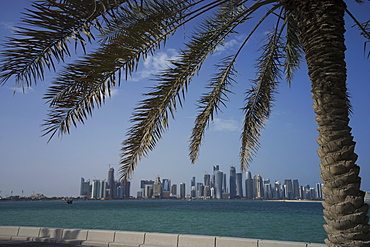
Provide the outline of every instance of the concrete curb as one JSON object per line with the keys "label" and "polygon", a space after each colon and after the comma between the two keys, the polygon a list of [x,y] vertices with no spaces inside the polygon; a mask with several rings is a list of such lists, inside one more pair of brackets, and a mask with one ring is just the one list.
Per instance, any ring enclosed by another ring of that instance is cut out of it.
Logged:
{"label": "concrete curb", "polygon": [[323,247],[327,245],[323,244],[268,240],[227,237],[214,236],[192,235],[161,233],[151,233],[123,231],[87,229],[76,229],[58,228],[36,227],[10,226],[0,226],[0,240],[38,242],[89,246],[112,247]]}

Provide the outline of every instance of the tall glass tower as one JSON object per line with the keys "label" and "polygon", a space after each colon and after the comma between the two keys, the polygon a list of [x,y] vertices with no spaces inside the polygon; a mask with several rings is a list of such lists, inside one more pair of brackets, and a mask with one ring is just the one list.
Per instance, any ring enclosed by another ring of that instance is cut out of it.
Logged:
{"label": "tall glass tower", "polygon": [[210,174],[204,174],[204,186],[210,186]]}
{"label": "tall glass tower", "polygon": [[293,188],[292,180],[290,179],[285,179],[284,186],[285,190],[285,194],[284,197],[290,199],[294,199]]}
{"label": "tall glass tower", "polygon": [[293,180],[293,199],[298,199],[302,198],[300,196],[299,190],[300,188],[299,183],[297,179]]}
{"label": "tall glass tower", "polygon": [[254,195],[253,182],[252,176],[250,171],[247,171],[246,174],[245,184],[246,190],[246,199],[254,199]]}
{"label": "tall glass tower", "polygon": [[222,199],[222,192],[223,176],[223,172],[219,170],[216,170],[215,173],[215,191],[216,199]]}
{"label": "tall glass tower", "polygon": [[108,175],[107,188],[109,192],[109,193],[108,197],[113,198],[115,198],[116,192],[114,177],[114,168],[110,168],[108,172]]}
{"label": "tall glass tower", "polygon": [[236,170],[234,166],[231,166],[230,171],[230,177],[229,182],[230,186],[229,184],[230,192],[230,199],[235,199],[236,195]]}
{"label": "tall glass tower", "polygon": [[238,198],[242,198],[243,196],[242,181],[242,173],[236,173],[236,197]]}
{"label": "tall glass tower", "polygon": [[186,191],[185,183],[180,183],[180,197],[181,199],[185,199]]}
{"label": "tall glass tower", "polygon": [[264,193],[263,180],[261,176],[262,175],[256,174],[258,175],[255,175],[253,180],[254,188],[254,198],[257,199],[263,199],[264,197]]}
{"label": "tall glass tower", "polygon": [[163,187],[163,191],[170,191],[171,184],[171,180],[167,179],[163,179],[162,182]]}

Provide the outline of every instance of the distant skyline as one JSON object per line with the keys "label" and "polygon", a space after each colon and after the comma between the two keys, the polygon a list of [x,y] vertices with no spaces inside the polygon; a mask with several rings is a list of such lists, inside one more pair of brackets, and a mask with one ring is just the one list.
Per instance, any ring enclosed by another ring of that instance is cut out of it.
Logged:
{"label": "distant skyline", "polygon": [[[191,195],[191,183],[194,181],[192,180],[195,176],[195,185],[198,183],[204,183],[204,177],[206,173],[212,177],[213,172],[205,172],[201,175],[195,174],[191,178],[185,179],[179,182],[174,182],[171,177],[163,177],[159,176],[148,178],[142,178],[138,180],[138,185],[133,184],[131,183],[130,195],[136,198],[137,192],[141,192],[140,184],[142,180],[155,181],[159,177],[161,181],[166,180],[170,180],[171,184],[177,184],[177,195],[179,195],[180,189],[180,184],[184,182],[186,190],[186,195]],[[285,180],[296,180],[300,181],[300,179],[296,177],[294,178],[286,178],[279,180],[273,178],[265,177],[261,174],[258,173],[254,174],[252,172],[252,179],[254,175],[260,175],[264,181],[269,179],[272,187],[274,187],[274,183],[278,181],[283,185]],[[227,193],[230,193],[230,170],[231,166],[225,169],[221,169],[224,167],[219,166],[219,171],[223,172],[226,176],[226,183]],[[246,190],[245,187],[246,172],[242,172],[236,171],[236,173],[242,173],[242,185],[243,197],[245,197]],[[90,180],[91,185],[94,179],[99,180],[104,180],[108,182],[109,178],[109,172],[107,171],[108,176],[104,177],[98,177],[93,179],[81,176],[85,181]],[[321,183],[321,181],[318,181],[312,184],[303,184],[299,183],[299,186],[307,186],[314,188],[317,183]],[[139,187],[138,191],[133,191],[132,188],[137,188],[135,187]],[[111,167],[109,171],[112,169]]]}
{"label": "distant skyline", "polygon": [[[153,83],[151,74],[166,67],[166,60],[176,58],[179,45],[184,42],[183,38],[191,34],[191,27],[186,27],[166,43],[165,47],[142,63],[132,77],[113,90],[113,94],[101,109],[95,109],[93,116],[61,139],[55,138],[48,143],[48,137],[42,137],[42,124],[47,115],[47,106],[42,98],[56,74],[47,72],[44,80],[23,91],[19,88],[15,88],[14,78],[10,79],[0,90],[0,196],[9,195],[12,190],[14,195],[41,193],[47,196],[78,196],[80,178],[106,178],[109,166],[119,169],[120,153],[121,144],[129,127],[131,114],[138,101]],[[214,119],[205,135],[199,158],[195,165],[191,164],[188,155],[188,144],[197,110],[195,104],[204,91],[204,86],[215,71],[212,60],[225,57],[241,42],[244,32],[234,36],[212,55],[203,66],[199,74],[190,85],[183,108],[179,108],[175,115],[175,120],[171,120],[169,130],[158,143],[156,148],[140,161],[131,179],[131,192],[137,192],[141,179],[169,178],[177,185],[184,181],[187,185],[194,174],[199,181],[204,171],[211,172],[212,166],[229,167],[234,165],[240,173],[239,164],[240,136],[243,121],[242,110],[245,91],[251,87],[250,81],[255,78],[254,62],[258,55],[255,51],[259,48],[266,29],[262,27],[247,45],[243,54],[237,62],[238,82],[232,89],[235,93],[230,96],[230,101]],[[305,60],[296,74],[290,86],[283,80],[278,90],[271,117],[262,133],[261,146],[249,169],[254,174],[260,174],[264,177],[281,181],[287,178],[298,178],[300,183],[313,185],[320,181],[319,159],[316,153],[318,146],[316,142],[317,132]],[[353,108],[350,124],[354,138],[357,143],[356,152],[359,156],[357,163],[361,168],[362,183],[361,188],[366,191],[370,191],[370,111],[369,102],[370,82],[370,61],[364,51],[364,39],[360,35],[352,20],[346,17],[347,26],[346,41],[347,48],[346,57],[348,73],[348,86]],[[19,22],[23,8],[30,7],[27,0],[8,1],[0,0],[0,44],[6,36],[11,36],[14,26]],[[369,2],[360,5],[352,1],[347,1],[348,9],[361,21],[369,20]],[[77,57],[73,47],[70,48],[73,58]],[[79,47],[76,52],[81,55]]]}

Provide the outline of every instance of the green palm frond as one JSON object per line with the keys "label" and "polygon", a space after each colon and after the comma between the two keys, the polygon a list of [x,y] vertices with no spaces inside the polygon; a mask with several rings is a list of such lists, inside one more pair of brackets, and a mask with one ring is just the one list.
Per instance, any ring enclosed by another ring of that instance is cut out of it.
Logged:
{"label": "green palm frond", "polygon": [[228,10],[226,6],[220,7],[219,12],[205,20],[187,45],[187,50],[182,51],[179,60],[172,62],[173,66],[158,76],[159,85],[154,88],[151,92],[145,95],[148,98],[142,101],[134,113],[131,121],[135,123],[127,133],[127,138],[123,143],[121,158],[121,167],[120,172],[123,179],[127,179],[133,172],[139,160],[155,147],[156,143],[161,137],[163,133],[168,127],[168,117],[169,113],[173,116],[174,111],[176,111],[177,101],[181,104],[181,100],[184,95],[188,84],[195,74],[201,67],[204,61],[207,57],[233,30],[237,25],[246,19],[247,10],[241,9],[235,12],[235,5],[229,4],[233,8]]}
{"label": "green palm frond", "polygon": [[199,150],[206,127],[209,125],[209,121],[213,120],[214,113],[217,113],[220,105],[224,105],[228,98],[227,94],[232,93],[229,89],[235,81],[233,78],[237,74],[234,68],[235,60],[236,56],[231,56],[224,59],[221,64],[217,66],[219,71],[211,80],[207,88],[212,89],[208,94],[204,94],[198,102],[198,108],[200,112],[196,118],[195,123],[190,140],[190,144],[189,148],[190,152],[190,158],[192,163],[195,163],[199,153]]}
{"label": "green palm frond", "polygon": [[[175,1],[166,1],[168,5],[167,8],[158,8],[153,5],[148,4],[140,7],[147,12],[143,16],[141,12],[132,11],[131,20],[131,24],[123,28],[122,34],[113,39],[107,44],[102,44],[102,47],[95,52],[86,56],[83,60],[76,61],[76,63],[68,66],[59,76],[44,97],[49,103],[51,108],[49,111],[48,118],[45,122],[44,135],[50,135],[50,140],[58,131],[60,136],[69,132],[72,123],[75,127],[78,121],[82,123],[91,114],[95,106],[100,107],[105,100],[106,96],[110,95],[110,89],[116,85],[118,76],[118,82],[119,84],[121,70],[126,73],[126,77],[134,71],[140,58],[144,58],[160,46],[160,42],[166,39],[177,27],[178,12],[184,9]],[[176,6],[180,8],[177,13],[173,11]],[[130,12],[131,6],[125,9],[126,12]],[[172,25],[167,25],[173,17]]]}
{"label": "green palm frond", "polygon": [[15,38],[11,38],[4,44],[4,48],[1,53],[2,57],[0,71],[0,83],[3,84],[14,75],[16,85],[29,86],[38,79],[43,79],[44,75],[45,69],[55,69],[54,61],[58,62],[63,61],[65,56],[69,56],[70,52],[68,47],[71,39],[75,41],[75,46],[80,43],[84,50],[85,43],[94,39],[92,28],[101,31],[101,25],[97,18],[98,17],[105,14],[109,11],[119,7],[119,5],[128,0],[113,0],[65,1],[43,0],[32,3],[32,9],[28,9],[22,20],[25,26],[16,27]]}
{"label": "green palm frond", "polygon": [[294,74],[297,69],[299,69],[302,58],[303,51],[302,46],[299,39],[298,34],[296,23],[293,17],[288,13],[286,13],[285,21],[286,25],[286,42],[284,51],[285,53],[284,72],[286,76],[287,82],[290,84],[292,80]]}
{"label": "green palm frond", "polygon": [[[219,109],[221,104],[225,106],[225,102],[227,99],[227,94],[232,92],[228,89],[234,81],[233,77],[235,76],[236,72],[234,68],[234,63],[245,45],[265,19],[277,9],[281,7],[281,4],[276,4],[262,17],[249,34],[244,40],[235,54],[226,58],[218,67],[219,71],[211,81],[208,87],[212,89],[209,93],[204,95],[198,102],[199,103],[198,108],[200,111],[196,118],[195,123],[190,140],[190,147],[189,145],[191,163],[194,163],[198,156],[200,147],[205,131],[209,124],[209,122],[213,120],[213,116]],[[254,10],[259,9],[254,5],[248,9],[250,9],[250,13],[248,15],[252,14]]]}
{"label": "green palm frond", "polygon": [[246,92],[246,105],[243,109],[245,113],[244,124],[242,135],[241,134],[242,145],[240,153],[241,169],[244,171],[252,160],[260,145],[259,140],[265,122],[269,117],[279,79],[281,78],[281,71],[280,69],[283,50],[281,34],[284,26],[275,29],[266,36],[268,42],[261,48],[262,52],[257,64],[257,79],[253,81],[254,84],[251,89]]}

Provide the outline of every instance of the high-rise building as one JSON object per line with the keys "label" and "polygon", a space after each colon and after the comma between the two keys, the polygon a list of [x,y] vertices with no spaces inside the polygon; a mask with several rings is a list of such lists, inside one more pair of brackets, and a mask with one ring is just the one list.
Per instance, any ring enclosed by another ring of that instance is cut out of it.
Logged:
{"label": "high-rise building", "polygon": [[301,197],[300,198],[299,187],[300,189],[299,183],[297,179],[296,179],[294,180],[293,181],[293,198],[296,199],[300,199]]}
{"label": "high-rise building", "polygon": [[246,174],[245,185],[246,195],[246,199],[254,199],[254,194],[253,181],[252,176],[250,171],[247,171]]}
{"label": "high-rise building", "polygon": [[93,180],[92,187],[92,193],[91,198],[95,199],[99,199],[107,197],[106,196],[106,181],[104,180],[99,180],[95,179],[97,180]]}
{"label": "high-rise building", "polygon": [[90,187],[90,180],[84,181],[86,180],[82,177],[81,176],[80,192],[80,196],[83,197],[89,197],[91,192]]}
{"label": "high-rise building", "polygon": [[197,197],[199,198],[204,196],[204,187],[203,183],[197,183],[196,186],[196,197]]}
{"label": "high-rise building", "polygon": [[242,173],[236,173],[236,197],[238,198],[242,198],[243,196],[242,180]]}
{"label": "high-rise building", "polygon": [[223,193],[222,189],[223,179],[224,175],[223,177],[223,172],[219,170],[216,170],[215,173],[215,195],[216,199],[222,199],[222,195]]}
{"label": "high-rise building", "polygon": [[171,184],[171,180],[167,179],[163,179],[162,181],[163,191],[170,191]]}
{"label": "high-rise building", "polygon": [[261,176],[261,175],[258,174],[254,176],[253,182],[254,186],[253,185],[254,191],[254,198],[257,199],[263,199],[264,197],[264,193],[263,180]]}
{"label": "high-rise building", "polygon": [[195,181],[196,181],[194,176],[191,181],[191,186],[195,186]]}
{"label": "high-rise building", "polygon": [[[130,181],[124,180],[120,183],[116,183],[118,182],[115,183],[120,185],[117,188],[117,193],[116,197],[119,198],[130,198],[130,185],[131,185]],[[142,191],[139,191],[138,195],[138,199],[139,198],[143,197],[143,195]]]}
{"label": "high-rise building", "polygon": [[264,199],[268,199],[266,200],[272,199],[272,187],[270,181],[270,179],[265,179],[264,182]]}
{"label": "high-rise building", "polygon": [[304,197],[303,199],[309,200],[313,199],[311,197],[311,192],[310,188],[311,189],[309,185],[305,185],[303,188],[303,193]]}
{"label": "high-rise building", "polygon": [[322,184],[320,183],[316,183],[316,199],[320,199],[319,200],[323,199],[322,190]]}
{"label": "high-rise building", "polygon": [[116,188],[114,177],[114,168],[110,168],[108,172],[107,188],[108,194],[107,192],[107,197],[111,198],[115,198],[116,192],[115,190]]}
{"label": "high-rise building", "polygon": [[121,183],[121,187],[123,188],[122,196],[124,196],[121,198],[130,198],[130,185],[131,185],[130,181],[129,181],[125,179],[125,181],[124,179]]}
{"label": "high-rise building", "polygon": [[236,170],[234,166],[231,166],[230,171],[229,185],[230,191],[230,199],[235,199],[236,195]]}
{"label": "high-rise building", "polygon": [[145,198],[151,198],[153,194],[153,189],[154,181],[150,180],[141,180],[141,184],[140,186],[142,194],[142,197]]}
{"label": "high-rise building", "polygon": [[282,193],[281,182],[279,181],[275,181],[274,185],[273,194],[273,199],[277,200],[278,199],[282,199]]}
{"label": "high-rise building", "polygon": [[161,199],[162,197],[162,190],[163,192],[162,184],[160,180],[160,177],[157,177],[156,180],[153,185],[153,197],[157,199]]}
{"label": "high-rise building", "polygon": [[153,196],[153,190],[154,184],[145,184],[144,190],[143,197],[147,199],[150,198],[154,197]]}
{"label": "high-rise building", "polygon": [[225,172],[223,175],[222,191],[224,194],[228,193],[227,186],[227,181],[226,183],[227,179],[226,181],[227,176]]}
{"label": "high-rise building", "polygon": [[177,185],[175,184],[171,184],[170,191],[170,197],[176,198],[177,196]]}
{"label": "high-rise building", "polygon": [[219,165],[215,165],[214,167],[213,165],[213,173],[211,181],[211,189],[212,187],[215,188],[215,175],[216,171],[220,170],[219,169]]}
{"label": "high-rise building", "polygon": [[204,186],[210,186],[211,184],[210,178],[210,174],[204,174]]}
{"label": "high-rise building", "polygon": [[180,183],[180,199],[185,199],[186,193],[186,187],[185,183]]}
{"label": "high-rise building", "polygon": [[284,185],[285,191],[284,197],[288,199],[294,199],[293,189],[292,180],[290,179],[285,179]]}
{"label": "high-rise building", "polygon": [[211,190],[210,186],[204,186],[204,197],[206,198],[210,198],[211,196]]}

